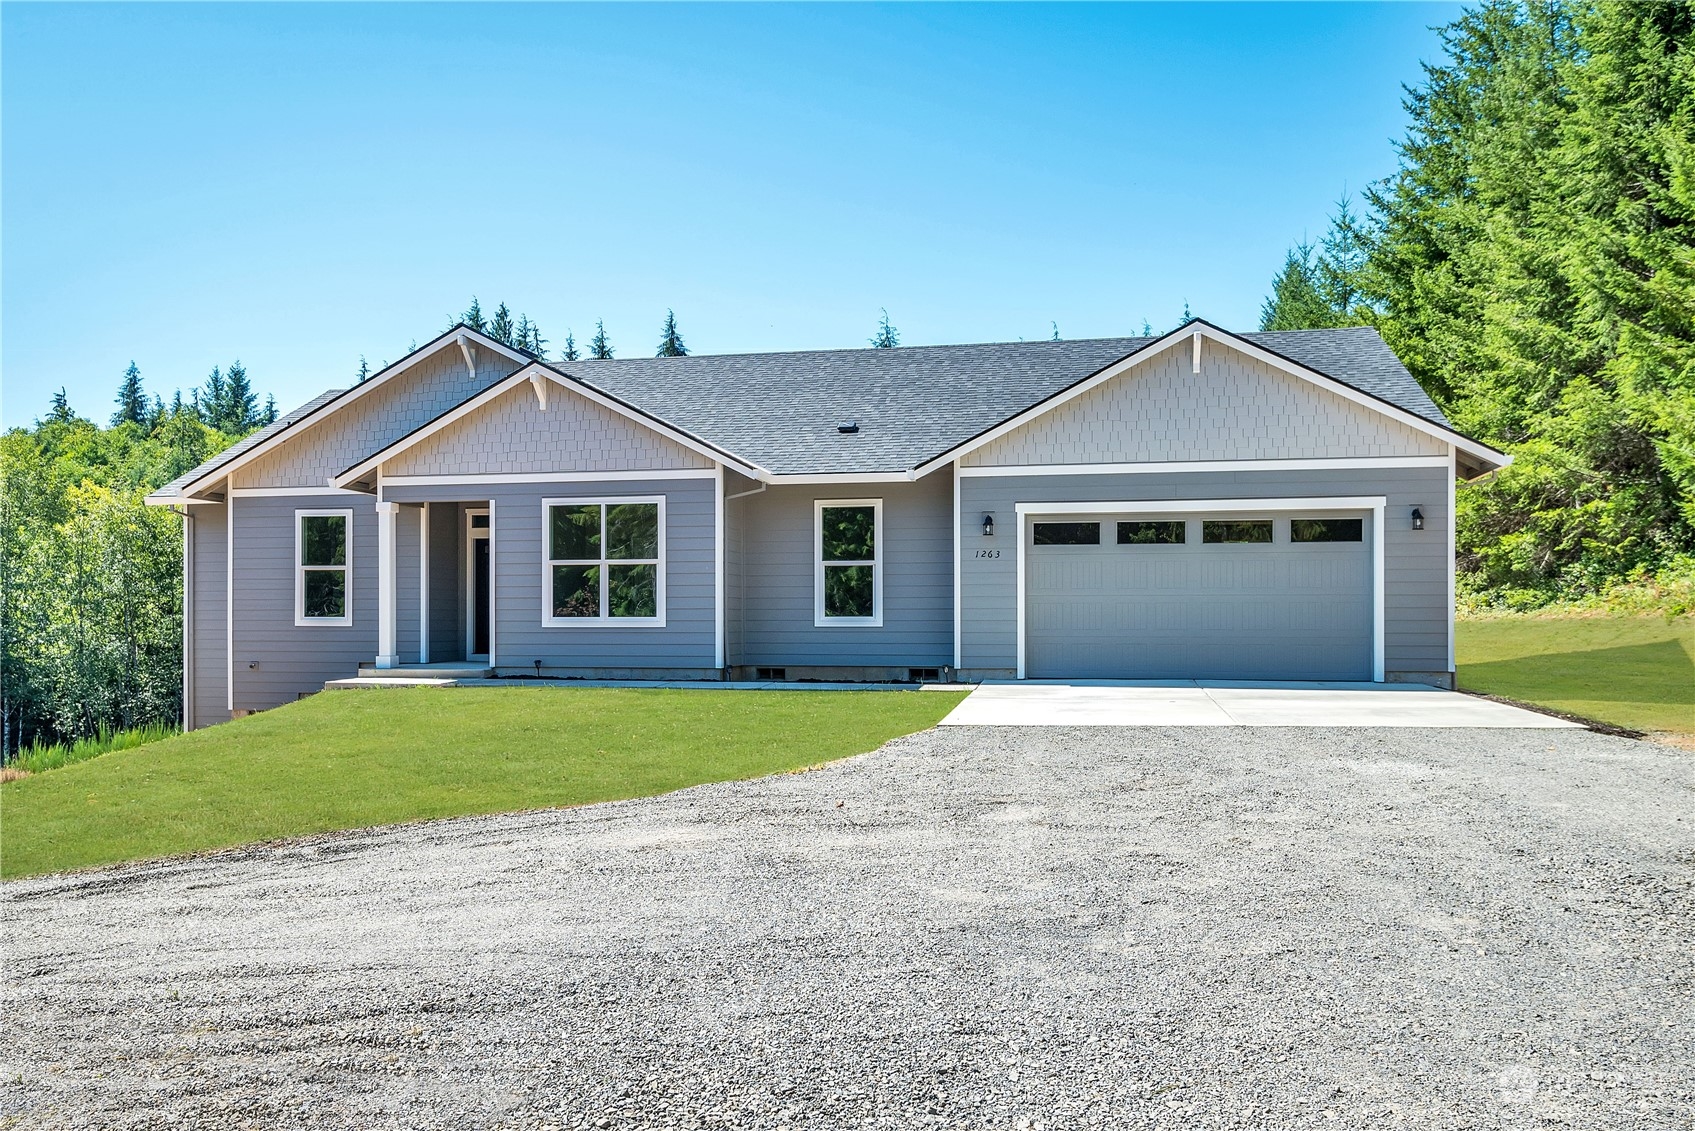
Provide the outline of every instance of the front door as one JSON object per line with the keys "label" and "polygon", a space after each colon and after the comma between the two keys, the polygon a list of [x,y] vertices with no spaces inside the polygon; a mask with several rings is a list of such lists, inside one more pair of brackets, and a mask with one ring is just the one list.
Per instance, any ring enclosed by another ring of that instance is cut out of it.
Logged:
{"label": "front door", "polygon": [[490,651],[491,574],[490,521],[488,511],[470,511],[467,516],[469,529],[469,556],[467,606],[468,613],[467,624],[468,655],[472,658],[488,658]]}

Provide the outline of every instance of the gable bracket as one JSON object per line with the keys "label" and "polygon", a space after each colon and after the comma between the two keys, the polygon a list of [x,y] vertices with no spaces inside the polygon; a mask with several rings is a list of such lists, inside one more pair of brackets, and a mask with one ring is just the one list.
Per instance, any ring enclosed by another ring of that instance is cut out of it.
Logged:
{"label": "gable bracket", "polygon": [[1192,369],[1193,374],[1199,374],[1201,370],[1200,365],[1203,334],[1197,330],[1193,336],[1193,346]]}
{"label": "gable bracket", "polygon": [[539,372],[532,372],[529,376],[529,380],[537,398],[539,409],[546,412],[548,404],[548,379]]}
{"label": "gable bracket", "polygon": [[476,380],[476,368],[474,348],[467,335],[462,333],[457,336],[457,342],[460,347],[466,363],[472,380]]}

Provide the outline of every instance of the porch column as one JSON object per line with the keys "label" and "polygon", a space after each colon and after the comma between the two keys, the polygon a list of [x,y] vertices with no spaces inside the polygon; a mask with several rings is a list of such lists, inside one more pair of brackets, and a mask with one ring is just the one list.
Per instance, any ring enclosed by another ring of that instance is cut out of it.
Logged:
{"label": "porch column", "polygon": [[399,661],[397,650],[397,592],[396,523],[399,504],[387,501],[375,503],[378,517],[378,552],[379,588],[378,619],[379,634],[376,667],[382,669],[398,667]]}

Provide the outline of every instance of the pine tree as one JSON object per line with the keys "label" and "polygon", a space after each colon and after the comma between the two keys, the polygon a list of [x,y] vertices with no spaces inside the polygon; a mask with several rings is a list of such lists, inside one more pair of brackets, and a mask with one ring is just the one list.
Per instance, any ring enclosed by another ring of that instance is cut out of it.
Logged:
{"label": "pine tree", "polygon": [[460,315],[459,322],[470,328],[479,332],[486,332],[487,324],[481,309],[479,299],[474,295],[470,307]]}
{"label": "pine tree", "polygon": [[678,331],[674,313],[669,308],[662,329],[662,336],[655,357],[679,357],[688,355],[688,351]]}
{"label": "pine tree", "polygon": [[1050,340],[1057,342],[1062,340],[1057,327],[1057,321],[1051,321],[1052,332]]}
{"label": "pine tree", "polygon": [[507,305],[501,301],[488,325],[487,332],[489,336],[509,346],[517,345],[514,323]]}
{"label": "pine tree", "polygon": [[169,416],[174,417],[182,415],[185,410],[185,406],[181,389],[180,388],[175,391],[173,400]]}
{"label": "pine tree", "polygon": [[48,418],[51,423],[68,424],[76,419],[75,413],[69,405],[65,387],[62,386],[52,397],[50,413]]}
{"label": "pine tree", "polygon": [[1313,249],[1310,243],[1301,242],[1288,252],[1283,269],[1274,277],[1271,294],[1262,303],[1260,326],[1261,331],[1274,331],[1324,328],[1334,325],[1334,312],[1320,291],[1320,271],[1313,261]]}
{"label": "pine tree", "polygon": [[545,359],[547,340],[541,336],[538,325],[528,319],[527,315],[520,314],[516,334],[517,340],[516,345],[532,354],[538,358]]}
{"label": "pine tree", "polygon": [[367,380],[370,375],[370,370],[365,355],[360,355],[359,364],[356,374],[356,382],[361,383]]}
{"label": "pine tree", "polygon": [[1141,329],[1141,336],[1147,338],[1153,337],[1154,335],[1151,323],[1144,317]]}
{"label": "pine tree", "polygon": [[126,423],[146,425],[148,404],[142,386],[139,369],[132,359],[124,374],[115,403],[119,406],[111,421],[113,427]]}
{"label": "pine tree", "polygon": [[580,355],[572,333],[569,328],[561,353],[561,359],[565,361],[574,361],[579,360]]}
{"label": "pine tree", "polygon": [[265,405],[256,418],[255,425],[259,427],[267,427],[275,422],[278,416],[275,398],[273,394],[267,394]]}
{"label": "pine tree", "polygon": [[596,322],[596,332],[589,345],[590,358],[600,360],[612,359],[614,354],[605,331],[602,319]]}
{"label": "pine tree", "polygon": [[234,434],[241,434],[250,431],[255,426],[257,400],[241,361],[237,360],[230,364],[225,374],[226,396],[225,426],[220,426],[220,430]]}
{"label": "pine tree", "polygon": [[876,335],[869,340],[871,347],[879,349],[890,349],[898,347],[900,343],[899,333],[891,324],[887,310],[884,307]]}
{"label": "pine tree", "polygon": [[205,383],[197,393],[196,402],[197,411],[204,423],[213,428],[221,431],[220,424],[227,413],[227,396],[226,383],[220,367],[215,366]]}

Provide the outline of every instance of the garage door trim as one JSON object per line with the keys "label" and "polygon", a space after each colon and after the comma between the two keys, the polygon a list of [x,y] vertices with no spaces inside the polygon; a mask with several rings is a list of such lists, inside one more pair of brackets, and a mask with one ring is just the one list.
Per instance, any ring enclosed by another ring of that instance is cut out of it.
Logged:
{"label": "garage door trim", "polygon": [[1016,576],[1017,629],[1017,679],[1026,678],[1026,534],[1030,516],[1121,513],[1137,515],[1167,513],[1199,514],[1211,512],[1307,512],[1365,510],[1372,511],[1372,680],[1384,681],[1384,526],[1385,496],[1311,496],[1288,498],[1184,499],[1054,502],[1016,502],[1017,527]]}

